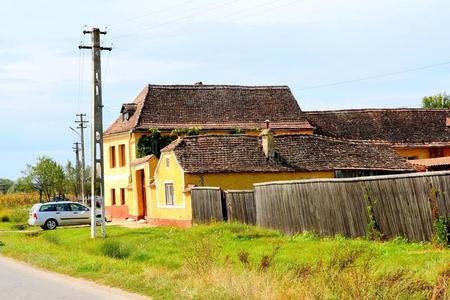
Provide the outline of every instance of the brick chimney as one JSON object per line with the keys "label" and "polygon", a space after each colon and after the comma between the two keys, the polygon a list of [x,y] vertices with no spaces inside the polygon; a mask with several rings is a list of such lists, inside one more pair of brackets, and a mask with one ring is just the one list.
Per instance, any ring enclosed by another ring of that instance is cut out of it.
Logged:
{"label": "brick chimney", "polygon": [[260,138],[264,154],[265,154],[266,158],[270,158],[273,157],[274,140],[273,136],[273,132],[271,128],[270,127],[270,122],[271,121],[267,120],[265,121],[266,125],[266,129],[265,129],[260,133],[259,138]]}

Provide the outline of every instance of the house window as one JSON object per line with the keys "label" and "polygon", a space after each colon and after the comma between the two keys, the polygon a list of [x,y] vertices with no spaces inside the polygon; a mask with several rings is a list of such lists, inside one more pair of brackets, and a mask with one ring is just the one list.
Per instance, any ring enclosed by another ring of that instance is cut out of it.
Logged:
{"label": "house window", "polygon": [[430,157],[432,158],[441,157],[443,156],[443,152],[442,148],[430,148]]}
{"label": "house window", "polygon": [[116,205],[116,200],[115,189],[111,189],[111,205]]}
{"label": "house window", "polygon": [[168,205],[174,205],[174,188],[173,183],[166,183],[164,184],[165,190],[165,204]]}
{"label": "house window", "polygon": [[120,190],[120,201],[121,205],[125,205],[125,190],[126,189],[122,188]]}
{"label": "house window", "polygon": [[409,160],[417,160],[418,158],[418,156],[410,156],[405,159]]}
{"label": "house window", "polygon": [[128,121],[130,117],[130,113],[128,112],[124,112],[123,115],[123,121],[126,122]]}
{"label": "house window", "polygon": [[119,167],[122,167],[126,165],[125,148],[125,144],[122,144],[118,146],[119,165]]}
{"label": "house window", "polygon": [[115,168],[116,166],[115,148],[115,146],[110,146],[109,149],[110,166],[110,168]]}
{"label": "house window", "polygon": [[165,163],[167,168],[171,167],[170,166],[170,159],[167,157],[166,156]]}

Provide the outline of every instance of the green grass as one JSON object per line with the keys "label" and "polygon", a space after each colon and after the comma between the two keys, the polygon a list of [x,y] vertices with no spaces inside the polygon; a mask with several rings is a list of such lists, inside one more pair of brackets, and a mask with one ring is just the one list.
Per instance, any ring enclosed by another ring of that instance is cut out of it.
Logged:
{"label": "green grass", "polygon": [[0,231],[19,230],[26,230],[31,228],[27,225],[30,206],[17,206],[15,207],[0,207]]}
{"label": "green grass", "polygon": [[132,229],[112,226],[107,228],[109,236],[105,239],[90,240],[88,228],[60,228],[56,230],[27,233],[0,233],[0,254],[16,258],[40,267],[75,276],[90,279],[100,283],[151,296],[156,299],[326,299],[377,299],[430,299],[433,293],[448,298],[450,271],[450,250],[433,248],[430,244],[408,243],[401,239],[382,243],[347,239],[340,237],[321,239],[309,233],[290,237],[277,232],[239,224],[218,223],[211,225],[201,225],[189,229],[167,228],[154,228]]}

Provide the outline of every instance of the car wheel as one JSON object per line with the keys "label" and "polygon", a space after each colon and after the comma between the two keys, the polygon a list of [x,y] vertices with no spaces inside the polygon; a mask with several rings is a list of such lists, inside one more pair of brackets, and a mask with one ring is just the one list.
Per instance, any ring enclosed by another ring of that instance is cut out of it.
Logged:
{"label": "car wheel", "polygon": [[57,221],[53,219],[48,219],[45,223],[44,227],[46,228],[44,229],[51,230],[56,229],[57,225]]}

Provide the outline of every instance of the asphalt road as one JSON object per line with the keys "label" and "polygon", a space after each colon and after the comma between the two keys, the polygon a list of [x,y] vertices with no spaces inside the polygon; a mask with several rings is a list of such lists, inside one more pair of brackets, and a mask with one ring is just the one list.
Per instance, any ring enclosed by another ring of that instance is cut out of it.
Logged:
{"label": "asphalt road", "polygon": [[102,300],[149,299],[141,296],[125,292],[119,289],[111,288],[95,284],[88,281],[54,273],[34,268],[25,264],[2,256],[0,256],[0,299],[23,300],[51,300],[55,299],[62,300],[88,299],[97,300]]}

